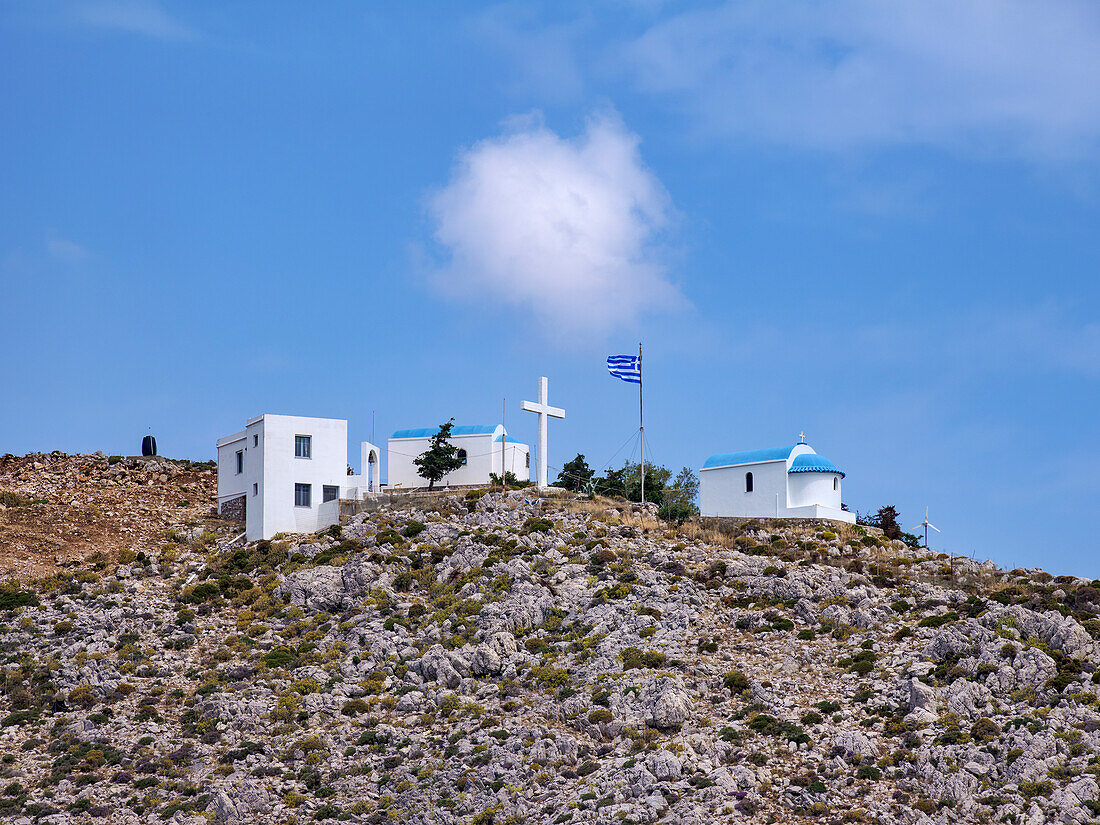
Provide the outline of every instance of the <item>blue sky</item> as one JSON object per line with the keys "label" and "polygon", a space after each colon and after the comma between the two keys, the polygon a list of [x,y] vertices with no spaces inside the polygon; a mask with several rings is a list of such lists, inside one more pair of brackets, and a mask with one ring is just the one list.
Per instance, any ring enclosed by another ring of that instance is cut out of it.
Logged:
{"label": "blue sky", "polygon": [[1100,84],[1100,9],[1093,2],[650,2],[454,4],[120,2],[0,2],[0,387],[0,453],[44,450],[134,452],[151,427],[165,455],[209,459],[215,439],[261,411],[348,418],[351,439],[383,438],[395,427],[497,420],[506,397],[510,432],[533,443],[535,417],[517,411],[543,374],[568,419],[551,423],[551,467],[582,451],[599,468],[635,430],[637,395],[605,373],[603,358],[645,344],[649,455],[665,465],[698,467],[709,453],[794,442],[798,432],[848,472],[844,498],[853,510],[896,504],[911,529],[930,506],[938,547],[1007,564],[1100,577],[1094,522],[1100,493],[1096,423],[1100,389]]}

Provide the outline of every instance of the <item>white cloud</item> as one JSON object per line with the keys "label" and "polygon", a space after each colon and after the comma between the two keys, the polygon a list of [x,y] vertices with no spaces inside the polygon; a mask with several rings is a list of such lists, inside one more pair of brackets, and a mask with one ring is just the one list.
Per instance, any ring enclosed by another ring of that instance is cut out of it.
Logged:
{"label": "white cloud", "polygon": [[197,35],[193,29],[175,19],[159,3],[140,0],[104,0],[100,2],[85,3],[74,9],[79,22],[98,28],[113,29],[157,39],[178,40],[191,40]]}
{"label": "white cloud", "polygon": [[710,8],[679,13],[657,23],[617,50],[615,62],[645,91],[667,97],[706,134],[828,150],[881,146],[932,145],[985,154],[1072,159],[1094,152],[1100,142],[1100,5],[1090,0],[919,0],[839,0],[830,4],[800,0],[738,0]]}
{"label": "white cloud", "polygon": [[547,332],[595,337],[636,321],[643,313],[682,306],[686,303],[669,278],[656,243],[671,218],[670,198],[657,178],[641,163],[637,139],[611,113],[592,117],[580,137],[565,140],[533,118],[514,121],[504,135],[480,142],[461,154],[449,184],[431,197],[428,210],[436,225],[435,237],[450,259],[436,274],[436,282],[448,295],[486,301],[501,300],[530,312]]}
{"label": "white cloud", "polygon": [[586,15],[566,22],[545,22],[533,6],[499,5],[486,10],[471,21],[470,27],[480,43],[499,51],[516,70],[501,74],[496,77],[511,93],[525,97],[534,89],[545,100],[562,101],[575,100],[583,93],[585,84],[582,70],[577,58],[577,42],[591,27]]}
{"label": "white cloud", "polygon": [[51,232],[46,238],[46,251],[50,258],[59,262],[71,264],[80,262],[86,259],[89,255],[88,251],[77,243],[59,236]]}

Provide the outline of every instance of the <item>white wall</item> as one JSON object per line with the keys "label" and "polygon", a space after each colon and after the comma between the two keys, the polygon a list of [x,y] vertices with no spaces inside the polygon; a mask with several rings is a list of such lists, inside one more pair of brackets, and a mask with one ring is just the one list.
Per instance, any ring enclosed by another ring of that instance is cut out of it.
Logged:
{"label": "white wall", "polygon": [[[513,473],[518,481],[530,481],[529,450],[528,445],[510,442],[505,442],[504,457],[504,470]],[[502,475],[500,470],[501,460],[501,443],[493,443],[492,472],[498,476]]]}
{"label": "white wall", "polygon": [[245,446],[246,433],[242,431],[218,440],[217,447],[218,472],[217,477],[217,492],[219,506],[227,500],[235,498],[246,493],[249,485],[246,476],[249,462],[245,461],[244,470],[241,474],[236,474],[236,451],[243,451]]}
{"label": "white wall", "polygon": [[[798,507],[810,505],[820,505],[839,510],[841,506],[841,483],[839,474],[816,472],[809,473],[796,473],[788,475],[789,500],[788,507]],[[834,491],[834,478],[837,483]]]}
{"label": "white wall", "polygon": [[[775,517],[777,513],[777,495],[779,512],[787,508],[787,460],[775,461],[722,468],[705,469],[699,470],[700,486],[700,514],[706,516]],[[745,476],[748,471],[753,473],[753,492],[745,492]]]}
{"label": "white wall", "polygon": [[[248,510],[248,538],[269,538],[279,532],[311,533],[321,529],[336,521],[322,509],[324,484],[340,487],[339,495],[347,486],[347,420],[275,415],[265,415],[247,428],[251,448],[253,433],[259,434],[259,448],[262,452],[263,479],[260,483],[262,506],[254,523],[252,506]],[[311,458],[295,458],[295,435],[310,435],[312,443]],[[294,506],[296,483],[311,484],[311,505],[307,507]]]}
{"label": "white wall", "polygon": [[792,508],[787,511],[786,516],[792,518],[825,519],[850,523],[855,523],[855,514],[847,511],[820,505],[808,505],[802,507]]}

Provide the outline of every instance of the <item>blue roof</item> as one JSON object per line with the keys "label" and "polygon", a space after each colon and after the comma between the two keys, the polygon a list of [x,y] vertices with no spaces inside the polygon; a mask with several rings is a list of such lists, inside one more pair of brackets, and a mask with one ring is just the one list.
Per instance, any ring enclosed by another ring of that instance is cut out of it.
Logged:
{"label": "blue roof", "polygon": [[712,455],[704,462],[703,469],[753,463],[758,463],[771,461],[786,460],[797,445],[769,448],[729,453],[716,454]]}
{"label": "blue roof", "polygon": [[514,443],[516,444],[523,443],[510,436],[506,435],[499,435],[494,438],[494,443],[500,443],[502,440],[506,443]]}
{"label": "blue roof", "polygon": [[[481,435],[494,434],[497,425],[455,425],[451,431],[451,436]],[[401,429],[394,431],[391,438],[395,439],[410,438],[425,438],[433,436],[439,431],[439,427]]]}
{"label": "blue roof", "polygon": [[829,460],[823,456],[816,454],[802,454],[794,459],[788,473],[797,473],[820,472],[824,473],[839,474],[842,478],[846,475]]}

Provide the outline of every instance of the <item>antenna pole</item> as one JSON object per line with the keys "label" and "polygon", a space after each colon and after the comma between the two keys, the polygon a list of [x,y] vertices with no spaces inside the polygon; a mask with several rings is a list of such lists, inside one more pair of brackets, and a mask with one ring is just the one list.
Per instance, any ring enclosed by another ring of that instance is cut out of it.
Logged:
{"label": "antenna pole", "polygon": [[502,487],[502,492],[506,490],[505,477],[505,456],[506,430],[504,430],[506,413],[506,397],[502,399],[502,410],[501,465],[501,473],[500,475]]}
{"label": "antenna pole", "polygon": [[644,427],[643,404],[642,379],[642,345],[640,341],[639,346],[638,366],[639,370],[639,404],[640,426],[639,430],[640,436],[640,447],[641,463],[640,467],[641,483],[641,503],[645,505],[645,465],[644,442]]}

